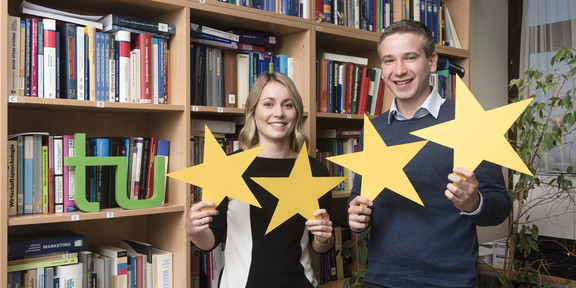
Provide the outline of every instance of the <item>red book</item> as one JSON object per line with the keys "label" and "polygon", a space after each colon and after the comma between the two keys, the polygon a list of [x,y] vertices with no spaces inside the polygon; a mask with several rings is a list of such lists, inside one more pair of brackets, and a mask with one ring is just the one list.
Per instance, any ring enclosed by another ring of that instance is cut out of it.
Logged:
{"label": "red book", "polygon": [[318,90],[319,95],[318,96],[318,112],[328,113],[327,107],[328,103],[328,67],[329,59],[319,59]]}
{"label": "red book", "polygon": [[370,80],[371,80],[368,76],[367,78],[365,72],[362,76],[361,84],[358,102],[358,109],[357,114],[361,115],[365,114],[367,110],[368,96],[368,92],[370,88]]}
{"label": "red book", "polygon": [[382,107],[384,95],[385,85],[384,81],[381,78],[378,91],[376,99],[375,114],[376,115],[380,115],[382,112]]}
{"label": "red book", "polygon": [[152,79],[152,75],[151,71],[152,67],[152,38],[150,34],[145,33],[141,33],[137,35],[136,44],[136,49],[140,49],[140,84],[141,90],[139,103],[152,103],[152,85],[151,87]]}
{"label": "red book", "polygon": [[150,140],[150,145],[148,161],[147,172],[147,176],[145,186],[146,193],[145,195],[145,199],[149,199],[152,197],[154,188],[154,159],[157,154],[158,138],[156,137],[151,137]]}

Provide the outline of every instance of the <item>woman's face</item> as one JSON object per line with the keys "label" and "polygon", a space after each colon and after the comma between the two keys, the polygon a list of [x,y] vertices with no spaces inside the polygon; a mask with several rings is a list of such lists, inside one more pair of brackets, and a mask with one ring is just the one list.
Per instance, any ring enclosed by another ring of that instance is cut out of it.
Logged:
{"label": "woman's face", "polygon": [[295,127],[296,123],[297,112],[289,92],[288,88],[281,83],[276,81],[271,81],[265,85],[263,89],[254,112],[254,117],[258,133],[259,141],[260,145],[264,145],[267,143],[274,143],[285,142],[289,144],[291,135]]}

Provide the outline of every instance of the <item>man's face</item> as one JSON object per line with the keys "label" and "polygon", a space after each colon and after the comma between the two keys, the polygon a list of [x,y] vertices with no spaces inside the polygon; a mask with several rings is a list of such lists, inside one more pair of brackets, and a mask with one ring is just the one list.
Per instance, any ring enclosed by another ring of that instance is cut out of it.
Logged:
{"label": "man's face", "polygon": [[426,57],[421,36],[411,33],[404,33],[402,34],[394,34],[389,36],[383,40],[379,47],[381,58],[382,77],[386,84],[391,90],[396,98],[397,104],[408,103],[423,103],[430,93],[430,86],[429,81],[430,73],[436,71],[436,63],[437,55],[433,54],[428,60]]}

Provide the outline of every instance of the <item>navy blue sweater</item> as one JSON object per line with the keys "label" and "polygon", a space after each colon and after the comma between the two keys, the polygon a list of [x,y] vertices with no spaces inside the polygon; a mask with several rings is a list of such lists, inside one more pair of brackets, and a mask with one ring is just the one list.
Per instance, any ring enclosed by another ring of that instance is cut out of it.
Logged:
{"label": "navy blue sweater", "polygon": [[[511,203],[506,187],[501,167],[485,161],[474,171],[479,183],[479,190],[483,197],[484,204],[480,212],[473,216],[463,215],[444,194],[449,181],[447,177],[453,170],[453,149],[429,141],[403,169],[426,207],[424,207],[388,189],[383,190],[374,201],[370,239],[368,247],[368,268],[365,281],[389,287],[475,287],[478,248],[476,226],[496,225],[504,221],[509,214]],[[388,124],[388,112],[371,121],[385,142],[389,146],[414,142],[424,140],[409,133],[414,131],[454,119],[454,102],[447,100],[441,107],[438,119],[429,115],[419,119],[400,121],[394,119]],[[361,175],[356,175],[350,200],[361,192]],[[363,143],[361,138],[358,149],[361,150]],[[453,136],[458,138],[458,132],[454,131]]]}

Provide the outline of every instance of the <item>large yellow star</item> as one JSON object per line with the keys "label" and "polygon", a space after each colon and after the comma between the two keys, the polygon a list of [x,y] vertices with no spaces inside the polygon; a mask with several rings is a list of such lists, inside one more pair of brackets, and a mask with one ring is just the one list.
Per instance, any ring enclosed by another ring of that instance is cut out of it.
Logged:
{"label": "large yellow star", "polygon": [[327,159],[337,164],[345,167],[362,176],[362,181],[361,196],[373,201],[378,196],[380,192],[387,188],[423,206],[423,203],[403,170],[404,166],[414,157],[428,141],[422,141],[399,145],[387,146],[366,115],[364,117],[364,150],[360,152],[329,157]]}
{"label": "large yellow star", "polygon": [[456,76],[456,96],[455,119],[447,122],[412,132],[413,135],[423,138],[454,149],[454,167],[459,167],[474,171],[483,160],[516,170],[525,174],[532,175],[530,171],[511,146],[505,136],[507,131],[532,100],[528,99],[487,111],[483,109],[460,78]]}
{"label": "large yellow star", "polygon": [[259,203],[246,184],[242,176],[245,171],[263,147],[261,146],[227,156],[207,126],[205,127],[205,138],[204,159],[202,164],[197,165],[167,174],[167,176],[183,181],[196,186],[202,187],[202,200],[216,203],[217,205],[227,196],[235,199],[255,206],[261,208]]}
{"label": "large yellow star", "polygon": [[264,188],[278,199],[278,203],[276,207],[272,218],[267,228],[266,234],[273,230],[296,214],[299,214],[308,220],[321,219],[312,215],[319,207],[318,198],[320,198],[345,179],[345,177],[313,177],[310,166],[306,145],[303,146],[296,160],[289,177],[251,177],[251,179]]}

